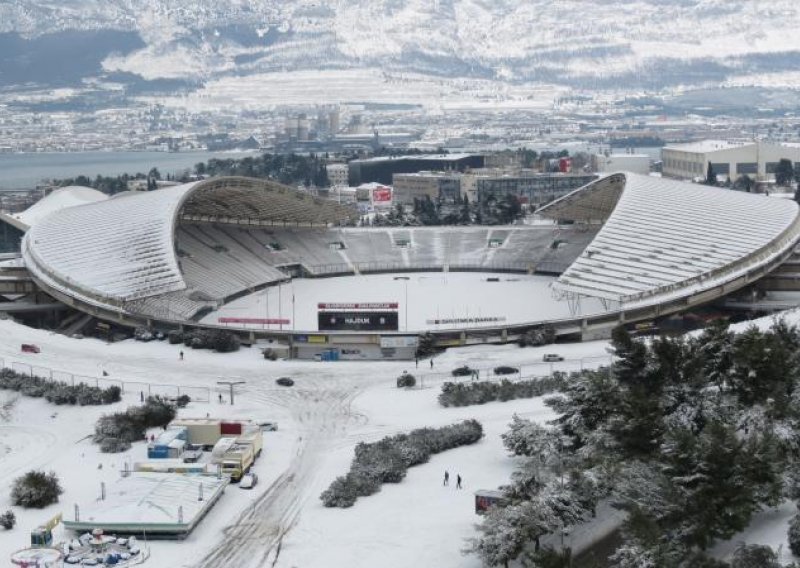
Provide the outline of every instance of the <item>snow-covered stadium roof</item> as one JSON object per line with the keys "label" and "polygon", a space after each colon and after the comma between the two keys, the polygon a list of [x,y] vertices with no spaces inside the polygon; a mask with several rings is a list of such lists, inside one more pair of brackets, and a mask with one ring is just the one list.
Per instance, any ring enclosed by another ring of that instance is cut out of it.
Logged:
{"label": "snow-covered stadium roof", "polygon": [[800,237],[798,206],[794,201],[770,199],[765,196],[628,173],[618,173],[603,178],[575,191],[539,210],[540,215],[559,220],[602,220],[605,224],[593,241],[580,256],[558,279],[554,288],[563,292],[602,298],[630,305],[668,296],[681,297],[724,285],[742,274],[769,263],[794,247]]}
{"label": "snow-covered stadium roof", "polygon": [[124,302],[185,289],[186,285],[179,267],[175,245],[175,233],[179,220],[219,222],[258,226],[283,225],[316,225],[337,223],[351,219],[357,214],[341,205],[314,197],[271,181],[232,177],[222,177],[148,192],[124,193],[104,201],[63,209],[52,213],[31,228],[23,241],[22,250],[26,265],[33,275],[49,288],[94,304],[119,306]]}
{"label": "snow-covered stadium roof", "polygon": [[95,189],[81,186],[70,186],[57,189],[22,212],[13,214],[0,214],[1,219],[23,231],[29,228],[51,213],[70,207],[101,201],[108,199],[107,195]]}

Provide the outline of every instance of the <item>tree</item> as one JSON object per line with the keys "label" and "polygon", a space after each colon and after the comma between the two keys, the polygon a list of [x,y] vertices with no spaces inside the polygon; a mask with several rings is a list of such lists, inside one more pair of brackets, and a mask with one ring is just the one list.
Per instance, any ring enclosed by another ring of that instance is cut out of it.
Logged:
{"label": "tree", "polygon": [[775,169],[775,176],[776,184],[780,186],[789,186],[794,178],[794,167],[792,161],[788,159],[782,158],[779,161]]}
{"label": "tree", "polygon": [[705,181],[705,185],[713,186],[717,186],[718,182],[717,175],[713,168],[711,163],[709,162],[707,169],[706,177]]}
{"label": "tree", "polygon": [[800,555],[800,514],[796,514],[792,519],[789,525],[788,534],[788,540],[789,546],[793,554]]}
{"label": "tree", "polygon": [[470,541],[468,547],[464,552],[476,553],[488,566],[501,566],[508,568],[509,562],[517,558],[528,540],[526,514],[522,506],[512,506],[505,507],[493,507],[489,509],[482,523],[476,526],[481,536]]}
{"label": "tree", "polygon": [[54,472],[46,473],[39,471],[29,471],[29,472],[14,480],[12,487],[11,498],[13,504],[19,506],[30,508],[43,508],[53,503],[58,502],[58,498],[63,492],[58,479]]}
{"label": "tree", "polygon": [[742,544],[735,550],[731,564],[731,568],[781,568],[781,564],[777,561],[777,555],[769,546],[761,545],[750,545]]}

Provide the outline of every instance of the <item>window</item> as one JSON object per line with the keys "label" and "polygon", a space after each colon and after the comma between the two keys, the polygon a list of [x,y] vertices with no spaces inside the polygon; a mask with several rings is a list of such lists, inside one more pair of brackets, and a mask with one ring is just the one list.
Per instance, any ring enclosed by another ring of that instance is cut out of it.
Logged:
{"label": "window", "polygon": [[711,167],[714,173],[718,175],[729,175],[730,171],[730,163],[711,163]]}
{"label": "window", "polygon": [[758,163],[736,163],[736,170],[739,175],[746,174],[758,174]]}

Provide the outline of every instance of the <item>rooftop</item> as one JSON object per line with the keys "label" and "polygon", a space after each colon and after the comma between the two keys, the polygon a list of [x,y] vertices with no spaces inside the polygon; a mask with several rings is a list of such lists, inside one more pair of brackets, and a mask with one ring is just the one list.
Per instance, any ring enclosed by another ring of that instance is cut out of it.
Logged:
{"label": "rooftop", "polygon": [[706,153],[750,146],[754,146],[755,142],[734,142],[722,140],[704,140],[683,144],[671,144],[664,147],[665,150],[669,150],[693,153]]}

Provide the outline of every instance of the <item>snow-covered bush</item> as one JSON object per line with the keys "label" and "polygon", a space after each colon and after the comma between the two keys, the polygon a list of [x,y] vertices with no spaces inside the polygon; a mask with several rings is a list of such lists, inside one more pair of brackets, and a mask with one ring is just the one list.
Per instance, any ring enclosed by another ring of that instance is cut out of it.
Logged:
{"label": "snow-covered bush", "polygon": [[132,442],[144,439],[146,429],[156,427],[166,427],[174,418],[176,414],[175,406],[160,397],[148,397],[143,406],[136,406],[130,407],[124,412],[105,415],[99,418],[95,425],[94,442],[99,444],[102,452],[111,453],[127,450]]}
{"label": "snow-covered bush", "polygon": [[550,326],[545,326],[543,327],[530,330],[520,337],[519,344],[521,347],[532,346],[542,346],[554,343],[556,335],[555,329]]}
{"label": "snow-covered bush", "polygon": [[36,376],[22,375],[10,369],[4,369],[0,375],[0,389],[12,390],[17,391],[27,396],[39,398],[43,397],[49,402],[59,405],[67,404],[74,405],[98,405],[118,402],[121,398],[121,389],[117,386],[113,386],[103,389],[81,383],[73,385]]}
{"label": "snow-covered bush", "polygon": [[416,383],[415,377],[409,373],[403,372],[397,379],[396,383],[398,388],[407,388],[414,387]]}
{"label": "snow-covered bush", "polygon": [[743,543],[735,550],[731,564],[731,568],[780,568],[781,564],[777,560],[777,555],[769,546],[753,544],[754,545],[747,545]]}
{"label": "snow-covered bush", "polygon": [[0,526],[7,530],[11,530],[16,524],[16,519],[15,515],[12,510],[8,510],[1,514],[0,515]]}
{"label": "snow-covered bush", "polygon": [[278,358],[277,354],[273,349],[267,348],[262,352],[265,359],[272,361],[276,361]]}
{"label": "snow-covered bush", "polygon": [[182,394],[175,399],[175,404],[177,408],[185,408],[189,404],[191,400],[189,396],[185,394]]}
{"label": "snow-covered bush", "polygon": [[789,525],[788,534],[788,542],[791,550],[794,555],[800,555],[800,513],[797,513],[792,519]]}
{"label": "snow-covered bush", "polygon": [[350,471],[346,476],[339,477],[319,496],[326,507],[351,507],[358,496],[368,496],[379,491],[381,483],[398,483],[405,477],[408,467],[427,462],[431,454],[460,446],[475,443],[483,437],[482,425],[473,419],[437,429],[426,428],[415,430],[410,433],[387,437],[373,443],[359,443],[356,448]]}
{"label": "snow-covered bush", "polygon": [[215,351],[222,353],[234,352],[239,350],[240,346],[240,341],[237,335],[231,332],[221,331],[215,331],[209,342]]}
{"label": "snow-covered bush", "polygon": [[175,345],[178,344],[183,343],[183,334],[179,331],[173,330],[168,333],[167,337],[169,344]]}
{"label": "snow-covered bush", "polygon": [[29,471],[28,473],[14,480],[11,495],[11,500],[14,505],[29,508],[43,508],[53,503],[58,502],[58,497],[63,492],[58,479],[54,472],[46,473],[39,471]]}
{"label": "snow-covered bush", "polygon": [[131,441],[110,437],[102,439],[99,445],[101,453],[120,453],[126,451],[131,448]]}
{"label": "snow-covered bush", "polygon": [[519,381],[512,381],[505,379],[498,382],[482,381],[463,383],[445,382],[438,397],[439,404],[445,407],[475,405],[495,401],[505,401],[522,398],[530,398],[545,395],[561,389],[566,382],[566,374],[556,372],[551,377]]}

